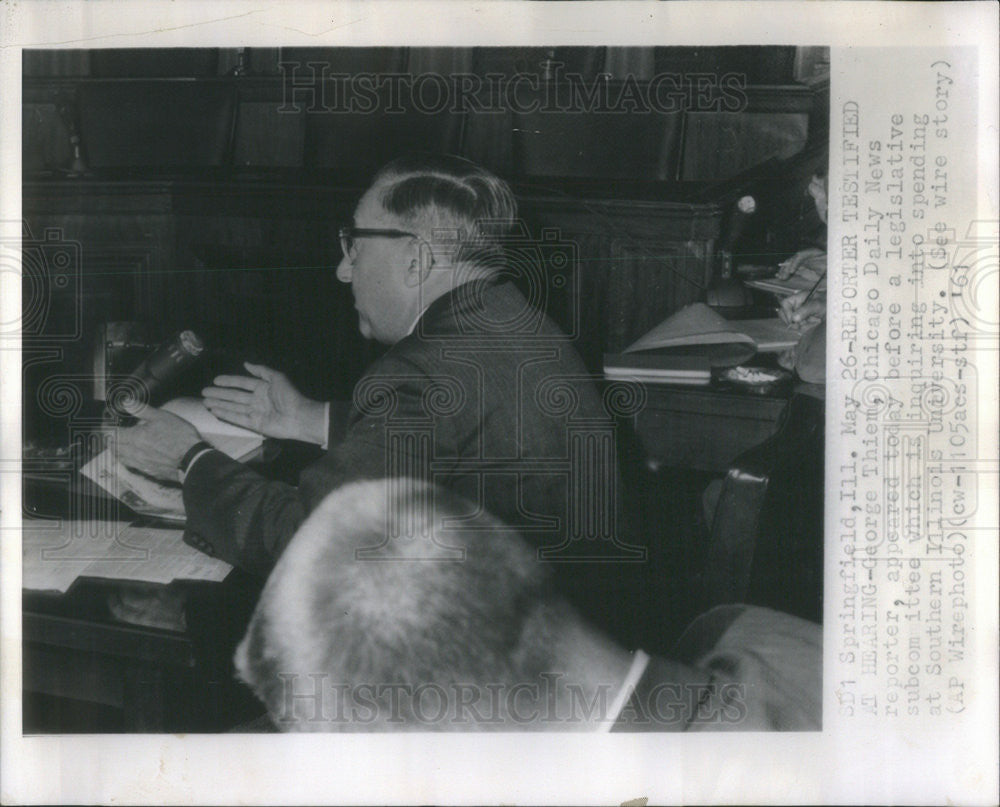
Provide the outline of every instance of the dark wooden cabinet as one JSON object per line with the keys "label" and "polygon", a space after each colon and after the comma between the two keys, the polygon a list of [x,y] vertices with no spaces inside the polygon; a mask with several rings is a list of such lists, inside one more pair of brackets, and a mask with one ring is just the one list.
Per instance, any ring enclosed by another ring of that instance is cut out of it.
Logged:
{"label": "dark wooden cabinet", "polygon": [[634,416],[633,425],[647,461],[659,466],[725,473],[737,456],[763,442],[777,431],[779,420],[788,403],[787,397],[727,393],[708,388],[688,388],[665,385],[646,385],[646,406]]}

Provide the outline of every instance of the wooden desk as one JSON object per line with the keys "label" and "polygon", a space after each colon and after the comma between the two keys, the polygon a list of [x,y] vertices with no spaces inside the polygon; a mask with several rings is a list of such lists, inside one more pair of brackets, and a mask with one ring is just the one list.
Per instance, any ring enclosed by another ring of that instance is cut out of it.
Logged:
{"label": "wooden desk", "polygon": [[81,580],[65,595],[25,592],[22,600],[24,715],[25,734],[57,732],[221,732],[264,711],[248,690],[233,679],[231,656],[252,607],[252,595],[239,584],[176,584],[185,590],[188,631],[182,632],[137,626],[116,621],[107,610],[106,595],[115,584],[110,581]]}
{"label": "wooden desk", "polygon": [[775,433],[779,419],[788,402],[788,395],[772,396],[720,391],[713,387],[696,387],[648,384],[646,388],[647,399],[645,407],[634,416],[632,425],[648,462],[657,467],[681,467],[720,473],[726,472],[735,458],[744,451],[759,444]]}
{"label": "wooden desk", "polygon": [[[121,585],[143,585],[104,579],[81,578],[64,594],[24,590],[22,598],[23,687],[26,701],[24,733],[125,731],[130,732],[222,732],[265,711],[248,688],[235,681],[232,656],[247,627],[264,582],[235,568],[223,582],[174,581],[169,588],[182,594],[187,630],[179,631],[137,626],[116,620],[107,606],[108,594]],[[75,470],[88,458],[80,455],[73,466],[56,466],[39,459],[26,465],[24,497],[25,511],[44,517],[75,518],[99,512],[109,519],[128,520],[136,516]],[[321,454],[319,447],[283,442],[280,451],[266,450],[267,461],[250,464],[272,478],[292,482],[298,470]]]}

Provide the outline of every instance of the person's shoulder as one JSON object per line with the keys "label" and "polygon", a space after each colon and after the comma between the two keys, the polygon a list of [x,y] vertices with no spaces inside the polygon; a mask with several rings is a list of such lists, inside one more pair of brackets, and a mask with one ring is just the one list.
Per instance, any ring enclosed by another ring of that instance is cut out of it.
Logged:
{"label": "person's shoulder", "polygon": [[356,386],[355,390],[388,385],[394,387],[419,387],[440,379],[445,375],[449,377],[462,376],[473,372],[465,363],[449,358],[451,348],[457,349],[460,355],[463,340],[438,333],[429,334],[418,329],[394,345],[369,367]]}
{"label": "person's shoulder", "polygon": [[501,337],[515,335],[524,330],[524,318],[537,318],[533,312],[531,304],[514,283],[495,277],[482,277],[460,283],[429,306],[414,332],[430,339],[451,338]]}
{"label": "person's shoulder", "polygon": [[419,340],[410,335],[394,345],[371,364],[363,375],[359,383],[375,378],[400,377],[405,377],[426,372],[428,361],[426,345]]}
{"label": "person's shoulder", "polygon": [[529,354],[537,359],[540,349],[557,347],[552,360],[568,372],[582,372],[582,364],[574,349],[573,341],[537,304],[536,295],[527,295],[512,281],[486,279],[461,285],[433,303],[411,333],[389,351],[384,358],[389,362],[408,362],[432,372],[445,363],[453,371],[463,373],[459,365],[469,366],[469,351],[477,352],[472,364],[483,361],[488,354],[490,367],[502,371],[513,364],[520,366]]}

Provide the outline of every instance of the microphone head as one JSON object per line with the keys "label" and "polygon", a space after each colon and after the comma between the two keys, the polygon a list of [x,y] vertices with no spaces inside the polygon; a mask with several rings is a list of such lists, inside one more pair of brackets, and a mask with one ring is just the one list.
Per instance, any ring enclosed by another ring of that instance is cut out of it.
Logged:
{"label": "microphone head", "polygon": [[193,364],[197,362],[204,349],[204,343],[193,331],[185,330],[163,343],[147,356],[129,376],[143,387],[146,402],[155,404]]}
{"label": "microphone head", "polygon": [[180,348],[193,357],[198,356],[204,349],[204,344],[194,331],[188,330],[184,330],[179,335]]}
{"label": "microphone head", "polygon": [[756,211],[757,203],[754,197],[750,195],[745,195],[736,202],[729,219],[726,235],[722,244],[722,249],[729,251],[733,249],[737,242],[743,234],[747,221]]}

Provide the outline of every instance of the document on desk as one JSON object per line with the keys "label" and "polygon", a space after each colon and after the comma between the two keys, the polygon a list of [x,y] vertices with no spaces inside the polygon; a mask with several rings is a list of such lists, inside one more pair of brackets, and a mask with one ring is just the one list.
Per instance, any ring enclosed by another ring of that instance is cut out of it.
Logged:
{"label": "document on desk", "polygon": [[182,530],[147,526],[134,526],[122,521],[70,520],[25,520],[22,532],[22,589],[66,592],[78,578],[85,577],[167,584],[175,580],[222,581],[232,568],[228,563],[208,556],[184,543]]}
{"label": "document on desk", "polygon": [[801,334],[775,318],[760,320],[728,320],[703,303],[692,303],[671,315],[625,349],[626,354],[655,350],[670,351],[675,355],[706,356],[714,366],[726,366],[740,363],[759,352],[777,352],[796,345]]}
{"label": "document on desk", "polygon": [[183,524],[186,519],[183,502],[182,491],[179,483],[157,480],[128,468],[118,461],[113,450],[109,448],[97,455],[80,469],[80,473],[107,491],[138,514]]}
{"label": "document on desk", "polygon": [[604,372],[607,379],[688,384],[709,384],[712,366],[735,366],[760,353],[777,353],[796,345],[802,334],[776,318],[749,320],[728,320],[703,303],[693,303],[679,310],[649,331],[619,354],[604,354]]}

